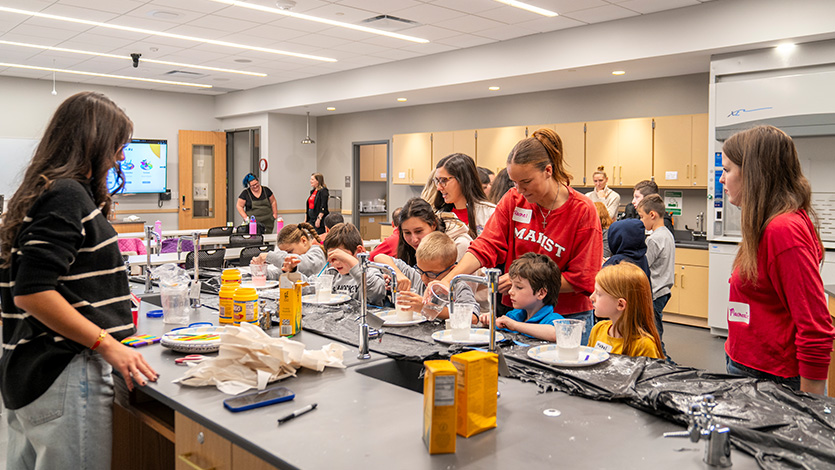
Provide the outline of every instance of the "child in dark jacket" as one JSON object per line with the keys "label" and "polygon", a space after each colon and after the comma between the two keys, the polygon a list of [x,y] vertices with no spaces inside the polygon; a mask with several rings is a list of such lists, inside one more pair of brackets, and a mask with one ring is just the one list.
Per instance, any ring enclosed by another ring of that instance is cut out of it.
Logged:
{"label": "child in dark jacket", "polygon": [[635,264],[644,271],[649,281],[651,276],[646,255],[647,248],[645,240],[646,237],[644,223],[639,219],[625,219],[611,224],[608,231],[609,244],[612,255],[603,265],[603,267],[618,264],[625,261]]}

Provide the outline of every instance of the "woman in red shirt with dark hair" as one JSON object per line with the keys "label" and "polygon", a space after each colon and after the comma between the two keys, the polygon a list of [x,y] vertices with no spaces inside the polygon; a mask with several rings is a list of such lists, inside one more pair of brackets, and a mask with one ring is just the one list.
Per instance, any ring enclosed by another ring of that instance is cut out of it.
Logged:
{"label": "woman in red shirt with dark hair", "polygon": [[742,239],[730,281],[729,305],[727,310],[728,336],[725,346],[728,373],[770,380],[810,393],[824,394],[827,375],[835,333],[828,310],[819,268],[824,252],[816,222],[817,216],[811,205],[811,186],[804,176],[792,138],[773,126],[758,126],[731,136],[723,146],[721,181],[729,202],[741,208]]}
{"label": "woman in red shirt with dark hair", "polygon": [[[508,266],[524,253],[533,252],[546,255],[556,262],[562,273],[563,281],[555,311],[565,317],[585,320],[584,345],[593,324],[592,306],[589,297],[594,288],[594,279],[602,264],[602,232],[597,211],[590,200],[568,186],[571,177],[565,169],[562,142],[557,133],[549,129],[541,129],[516,144],[510,153],[507,162],[507,174],[517,187],[510,189],[500,201],[480,236],[471,243],[468,251],[443,282],[448,282],[454,275],[473,272],[482,267]],[[505,273],[500,279],[500,291],[505,295],[510,287],[509,277]],[[509,299],[506,295],[502,302],[509,307]]]}
{"label": "woman in red shirt with dark hair", "polygon": [[320,173],[313,173],[310,179],[310,183],[312,188],[306,206],[306,222],[314,226],[319,235],[325,233],[324,217],[328,215],[329,211],[328,208],[329,192],[325,184],[323,175]]}

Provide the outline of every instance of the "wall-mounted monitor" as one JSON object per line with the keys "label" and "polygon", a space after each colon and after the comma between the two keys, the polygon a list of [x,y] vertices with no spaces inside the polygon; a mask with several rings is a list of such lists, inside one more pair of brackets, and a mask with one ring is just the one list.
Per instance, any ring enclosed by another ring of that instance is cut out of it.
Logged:
{"label": "wall-mounted monitor", "polygon": [[[151,139],[133,139],[124,149],[125,158],[120,164],[125,177],[125,188],[118,194],[143,194],[164,193],[167,189],[167,140]],[[108,173],[107,184],[111,191],[116,188],[116,174],[114,169]]]}

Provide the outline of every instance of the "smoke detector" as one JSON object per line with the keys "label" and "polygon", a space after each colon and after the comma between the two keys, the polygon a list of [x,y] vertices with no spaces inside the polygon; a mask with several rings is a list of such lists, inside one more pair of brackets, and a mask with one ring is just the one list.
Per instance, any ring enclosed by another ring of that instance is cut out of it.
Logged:
{"label": "smoke detector", "polygon": [[276,0],[275,4],[278,9],[283,10],[289,10],[295,7],[296,6],[296,2],[292,0]]}

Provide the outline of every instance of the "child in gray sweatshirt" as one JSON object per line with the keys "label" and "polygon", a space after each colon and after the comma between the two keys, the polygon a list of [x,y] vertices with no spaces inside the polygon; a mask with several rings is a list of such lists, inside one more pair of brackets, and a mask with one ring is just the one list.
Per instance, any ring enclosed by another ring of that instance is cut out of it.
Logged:
{"label": "child in gray sweatshirt", "polygon": [[[358,229],[352,223],[344,223],[336,225],[330,229],[323,245],[327,253],[327,260],[331,268],[337,271],[333,284],[333,292],[348,294],[354,299],[360,299],[359,289],[361,284],[361,269],[356,254],[365,251],[362,238]],[[386,293],[386,286],[382,273],[373,267],[367,271],[366,282],[367,304],[382,306]]]}

